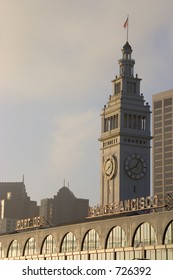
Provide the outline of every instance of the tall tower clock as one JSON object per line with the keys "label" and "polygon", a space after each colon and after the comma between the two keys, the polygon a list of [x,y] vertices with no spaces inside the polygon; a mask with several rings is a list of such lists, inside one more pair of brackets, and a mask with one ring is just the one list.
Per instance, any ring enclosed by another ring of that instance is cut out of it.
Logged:
{"label": "tall tower clock", "polygon": [[122,58],[118,61],[119,65],[119,75],[112,81],[113,87],[113,93],[109,97],[107,104],[104,107],[101,114],[101,135],[99,140],[101,144],[101,205],[104,205],[138,197],[145,197],[150,194],[150,142],[151,138],[150,129],[150,106],[145,102],[143,94],[140,93],[140,80],[136,74],[134,77],[134,68],[135,60],[131,58],[132,50],[130,45],[127,41],[122,50]]}

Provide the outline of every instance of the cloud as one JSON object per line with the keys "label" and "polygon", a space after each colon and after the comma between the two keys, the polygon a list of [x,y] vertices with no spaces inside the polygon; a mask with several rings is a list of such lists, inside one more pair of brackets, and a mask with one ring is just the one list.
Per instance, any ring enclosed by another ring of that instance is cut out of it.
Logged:
{"label": "cloud", "polygon": [[[104,49],[104,43],[99,24],[101,17],[98,23],[94,17],[100,12],[89,11],[92,6],[91,1],[88,6],[85,1],[81,6],[81,1],[73,1],[73,10],[71,1],[51,1],[53,5],[47,5],[45,1],[25,1],[25,2],[17,0],[10,2],[1,1],[3,2],[1,11],[2,15],[1,24],[2,43],[0,49],[0,55],[2,68],[1,69],[1,88],[5,89],[7,95],[14,95],[20,98],[38,98],[54,94],[57,92],[68,92],[70,88],[77,96],[79,91],[91,84],[95,74],[99,71],[98,66],[100,59],[100,49]],[[78,11],[78,4],[81,11]],[[87,13],[90,13],[89,19]]]}
{"label": "cloud", "polygon": [[99,113],[91,109],[91,111],[82,112],[82,113],[78,112],[71,114],[62,116],[55,118],[54,123],[55,130],[52,134],[52,139],[50,143],[51,159],[54,165],[59,173],[66,171],[67,173],[79,170],[84,160],[88,160],[89,154],[93,154],[92,146],[89,145],[93,142],[94,143],[93,139],[97,139],[98,135],[98,121],[97,117]]}

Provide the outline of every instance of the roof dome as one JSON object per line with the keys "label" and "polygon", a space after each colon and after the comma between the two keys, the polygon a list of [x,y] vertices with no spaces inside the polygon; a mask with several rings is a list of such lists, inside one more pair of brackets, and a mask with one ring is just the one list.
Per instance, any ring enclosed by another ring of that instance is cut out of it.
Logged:
{"label": "roof dome", "polygon": [[60,188],[58,193],[56,194],[59,196],[63,196],[61,197],[68,196],[75,197],[73,193],[70,189],[65,186],[61,187],[63,188]]}
{"label": "roof dome", "polygon": [[130,42],[126,42],[126,43],[123,47],[123,51],[128,52],[132,52],[132,49],[129,43]]}

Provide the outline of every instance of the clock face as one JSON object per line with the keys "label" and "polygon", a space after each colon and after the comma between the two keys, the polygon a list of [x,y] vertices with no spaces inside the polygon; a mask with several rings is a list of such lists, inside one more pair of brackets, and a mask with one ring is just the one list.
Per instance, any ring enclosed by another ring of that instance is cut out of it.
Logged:
{"label": "clock face", "polygon": [[125,171],[127,175],[133,179],[139,180],[140,179],[145,175],[146,171],[146,163],[140,154],[132,154],[128,156],[125,161]]}
{"label": "clock face", "polygon": [[108,156],[106,160],[105,159],[104,168],[104,173],[105,175],[108,180],[113,178],[114,174],[115,176],[117,172],[117,160],[115,156]]}

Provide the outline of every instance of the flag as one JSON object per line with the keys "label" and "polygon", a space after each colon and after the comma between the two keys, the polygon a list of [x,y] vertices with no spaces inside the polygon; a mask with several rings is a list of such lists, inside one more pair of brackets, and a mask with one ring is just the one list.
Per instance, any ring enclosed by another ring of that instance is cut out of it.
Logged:
{"label": "flag", "polygon": [[126,28],[128,27],[128,16],[126,20],[124,23],[123,27]]}

